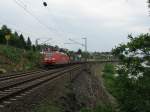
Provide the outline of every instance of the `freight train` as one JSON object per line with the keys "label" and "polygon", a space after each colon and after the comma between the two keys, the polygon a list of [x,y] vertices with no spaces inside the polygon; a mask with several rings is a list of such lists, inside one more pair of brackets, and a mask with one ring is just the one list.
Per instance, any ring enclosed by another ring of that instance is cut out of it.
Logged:
{"label": "freight train", "polygon": [[70,63],[70,57],[66,54],[61,52],[55,51],[51,51],[53,52],[44,52],[43,55],[42,63],[45,65],[49,65],[60,64],[65,64]]}
{"label": "freight train", "polygon": [[66,55],[68,54],[58,51],[53,51],[50,50],[42,52],[43,57],[42,60],[42,64],[47,66],[48,65],[60,65],[73,63],[77,63],[81,62],[81,54],[75,54],[71,56],[72,55]]}

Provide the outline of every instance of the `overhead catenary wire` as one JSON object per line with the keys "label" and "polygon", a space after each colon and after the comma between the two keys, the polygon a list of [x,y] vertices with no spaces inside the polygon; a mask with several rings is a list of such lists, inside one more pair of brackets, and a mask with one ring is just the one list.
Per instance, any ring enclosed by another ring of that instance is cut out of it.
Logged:
{"label": "overhead catenary wire", "polygon": [[[4,25],[4,23],[10,27],[10,28],[18,33],[23,34],[25,34],[25,37],[33,37],[33,36],[37,38],[39,38],[39,35],[38,35],[34,33],[28,33],[22,30],[18,29],[18,26],[16,24],[12,23],[8,23],[8,21],[6,21],[6,19],[7,17],[0,15],[1,19],[0,17],[1,25]],[[22,4],[19,4],[23,6],[21,7],[27,8],[27,4],[22,0],[16,0],[18,1]],[[27,28],[28,29],[26,26],[25,30]]]}
{"label": "overhead catenary wire", "polygon": [[[43,25],[49,32],[52,33],[51,31],[54,31],[57,32],[58,35],[58,31],[56,29],[52,28],[43,23],[37,16],[35,16],[33,13],[27,9],[27,5],[26,4],[24,4],[24,2],[20,0],[12,0],[27,13],[34,18],[39,24]],[[20,1],[18,2],[18,1]],[[19,3],[20,2],[20,3]],[[39,38],[39,37],[38,38]]]}
{"label": "overhead catenary wire", "polygon": [[[51,15],[50,19],[51,17],[51,19],[55,24],[56,29],[53,28],[50,28],[54,31],[58,33],[56,34],[60,34],[61,33],[60,37],[61,35],[62,37],[62,32],[64,36],[68,37],[68,34],[72,34],[68,32],[66,32],[64,31],[55,19],[54,17],[56,16],[52,15]],[[25,10],[26,10],[32,14],[32,16],[36,17],[37,20],[38,18],[38,22],[39,20],[41,24],[42,23],[41,19],[40,21],[39,18],[32,13],[32,12],[27,9],[27,4],[25,4],[25,3],[26,2],[27,3],[26,0],[25,2],[22,1],[25,1],[23,0],[14,0],[17,2],[18,1],[22,3],[20,4],[19,5],[23,4],[22,5],[22,6],[24,9]],[[50,10],[49,6],[46,0],[41,0],[41,1],[46,3],[48,5],[44,8],[47,9],[48,12],[52,12],[54,11]],[[48,28],[49,26],[48,27],[45,23],[44,26],[45,24]],[[59,29],[58,31],[57,29],[58,27]],[[30,5],[29,2],[28,4]]]}
{"label": "overhead catenary wire", "polygon": [[[35,14],[32,14],[34,13],[30,10],[32,9],[28,9],[28,5],[26,4],[25,4],[24,0],[13,0],[15,3],[16,4],[21,8],[27,13],[35,19],[38,23],[46,28],[51,34],[55,32],[55,35],[56,35],[56,34],[60,36],[58,37],[66,36],[64,37],[68,37],[68,34],[70,33],[66,32],[66,33],[62,30],[60,26],[57,26],[56,29],[49,26],[41,21]],[[49,8],[50,7],[44,7],[49,11],[50,11]],[[58,21],[53,21],[57,24],[54,25],[58,25],[57,22]],[[43,0],[41,1],[46,2],[47,5],[47,2]],[[56,19],[52,19],[52,21],[54,20]],[[59,29],[58,31],[57,29],[58,27]],[[54,32],[50,32],[53,31],[54,31]],[[71,32],[70,34],[72,35]]]}
{"label": "overhead catenary wire", "polygon": [[[31,16],[40,24],[50,31],[52,30],[57,32],[56,29],[52,28],[48,26],[42,22],[41,21],[38,17],[37,17],[31,12],[27,9],[27,6],[26,8],[24,3],[23,5],[21,1],[19,4],[18,0],[13,0],[14,2],[15,3],[20,7],[27,13]],[[19,0],[19,1],[20,1],[21,0]]]}
{"label": "overhead catenary wire", "polygon": [[[61,28],[60,25],[59,26],[57,21],[56,22],[54,17],[56,16],[52,15],[49,15],[51,16],[51,20],[58,26],[57,29],[59,27],[59,31],[64,32]],[[48,14],[50,12],[52,12],[50,8],[49,7],[48,5],[47,7],[44,8],[47,9]],[[46,1],[42,0],[43,3]],[[47,5],[47,2],[46,3]]]}
{"label": "overhead catenary wire", "polygon": [[[28,13],[29,15],[32,16],[37,22],[44,26],[46,29],[48,29],[49,32],[52,34],[53,33],[55,32],[55,35],[57,34],[57,35],[59,35],[59,37],[62,37],[62,35],[64,36],[64,35],[66,36],[62,30],[62,32],[60,32],[60,27],[59,30],[52,28],[45,24],[36,16],[30,10],[27,9],[27,5],[26,4],[24,4],[24,2],[21,2],[20,3],[18,1],[21,1],[21,0],[13,0],[18,6],[21,7],[25,12]],[[54,32],[50,32],[50,31],[54,31]],[[60,34],[60,33],[62,33]],[[63,34],[62,34],[63,33]]]}
{"label": "overhead catenary wire", "polygon": [[[52,13],[48,15],[52,16],[51,17],[51,19],[55,24],[56,28],[59,28],[59,33],[64,33],[62,34],[66,37],[69,37],[72,36],[72,33],[71,33],[67,31],[68,32],[64,31],[64,30],[61,26],[61,25],[57,23],[59,22],[57,22],[54,14]],[[48,4],[45,0],[42,0],[42,2],[46,2],[47,4],[48,5],[44,8],[47,9],[47,12],[55,12],[51,10]],[[71,36],[69,36],[69,35],[70,35]]]}
{"label": "overhead catenary wire", "polygon": [[[66,37],[68,37],[69,33],[64,31],[61,26],[60,26],[56,20],[55,15],[51,14],[49,14],[50,16],[51,21],[52,20],[55,25],[55,27],[59,29],[57,33],[59,36],[63,36],[62,35]],[[44,0],[40,0],[44,3],[43,4],[45,7],[43,7],[47,10],[48,14],[50,12],[55,12],[50,9],[48,3]],[[45,2],[46,4],[46,6],[44,4]]]}
{"label": "overhead catenary wire", "polygon": [[[58,23],[57,20],[56,22],[54,17],[56,16],[54,15],[52,16],[51,17],[52,21],[53,21],[58,25],[59,29],[59,31],[61,31],[64,35],[64,31],[66,35],[67,34],[66,36],[67,38],[70,33],[71,35],[73,34],[69,32],[65,32]],[[87,45],[85,44],[83,44],[78,42],[71,39],[68,40],[72,41],[75,45],[76,44],[80,45],[84,47]],[[54,12],[50,10],[49,6],[44,7],[49,11],[47,12]],[[45,0],[42,0],[42,2],[45,2]],[[47,2],[46,1],[46,3],[47,3]],[[70,43],[69,42],[69,44],[70,44]]]}
{"label": "overhead catenary wire", "polygon": [[[53,18],[54,17],[54,15],[51,16],[51,19],[54,23],[57,23],[55,24],[56,29],[53,28],[48,26],[49,26],[43,23],[42,23],[42,21],[30,11],[27,9],[27,5],[23,2],[24,0],[21,1],[21,0],[15,0],[15,1],[20,1],[22,3],[23,6],[25,6],[25,7],[23,7],[24,9],[27,10],[29,13],[31,13],[32,16],[34,16],[39,21],[40,24],[44,24],[48,30],[52,30],[55,31],[59,36],[62,36],[62,34],[67,37],[68,36],[67,34],[70,34],[67,32],[64,31],[64,30],[62,30],[62,28],[60,27],[60,25],[57,24],[59,22],[55,21],[55,18]],[[42,0],[44,6],[44,3],[46,3],[46,5],[45,7],[49,13],[51,11],[48,6],[47,2],[45,0]],[[57,28],[59,28],[59,30],[57,30]],[[18,4],[21,5],[21,4]],[[28,3],[29,4],[29,3]],[[53,17],[52,17],[53,16]],[[67,34],[66,33],[67,33]]]}
{"label": "overhead catenary wire", "polygon": [[[12,24],[9,24],[8,27],[12,29],[13,29],[13,31],[18,33],[19,35],[23,34],[23,35],[27,40],[27,37],[31,37],[30,38],[34,36],[35,38],[36,36],[35,42],[36,44],[36,40],[40,37],[38,35],[25,32],[17,28],[16,25]],[[0,21],[1,25],[3,25],[4,23],[8,23],[1,18]],[[48,37],[44,38],[44,39],[48,39],[46,38]]]}
{"label": "overhead catenary wire", "polygon": [[27,7],[27,5],[21,0],[16,0],[19,1],[21,4],[22,2],[22,4],[26,9]]}
{"label": "overhead catenary wire", "polygon": [[73,42],[75,44],[82,45],[80,46],[85,46],[85,45],[74,40],[70,38],[68,39]]}

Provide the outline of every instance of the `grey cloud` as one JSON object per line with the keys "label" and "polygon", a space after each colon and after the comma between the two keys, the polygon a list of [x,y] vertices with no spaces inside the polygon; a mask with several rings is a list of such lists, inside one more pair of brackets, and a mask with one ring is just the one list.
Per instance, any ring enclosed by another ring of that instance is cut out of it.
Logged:
{"label": "grey cloud", "polygon": [[82,37],[85,36],[88,38],[88,49],[91,51],[108,51],[117,44],[123,42],[127,42],[127,38],[128,33],[137,32],[136,35],[142,32],[148,32],[148,26],[150,25],[149,21],[149,17],[147,15],[148,10],[144,4],[142,0],[135,0],[127,2],[123,0],[75,0],[77,1],[69,0],[47,0],[48,4],[47,8],[42,6],[42,0],[21,0],[27,7],[27,9],[33,13],[41,22],[50,28],[46,28],[38,23],[35,19],[28,14],[22,9],[13,2],[13,0],[0,0],[0,19],[1,23],[7,23],[11,28],[15,28],[20,30],[24,32],[26,36],[31,36],[33,41],[37,38],[41,38],[41,42],[45,38],[54,38],[50,42],[53,44],[58,44],[62,47],[67,47],[67,48],[76,50],[83,47],[76,45],[66,45],[63,43],[68,42],[68,38],[72,38],[80,42],[83,42]]}

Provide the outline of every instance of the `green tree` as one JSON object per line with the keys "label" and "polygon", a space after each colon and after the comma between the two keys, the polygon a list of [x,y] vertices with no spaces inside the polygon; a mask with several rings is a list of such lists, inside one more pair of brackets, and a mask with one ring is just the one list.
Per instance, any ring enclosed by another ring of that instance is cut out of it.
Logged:
{"label": "green tree", "polygon": [[24,38],[22,34],[19,36],[20,48],[25,48],[26,47],[26,43]]}
{"label": "green tree", "polygon": [[11,34],[11,30],[5,25],[4,24],[1,28],[1,29],[4,33],[5,34]]}
{"label": "green tree", "polygon": [[117,69],[116,69],[119,75],[116,79],[116,90],[118,91],[116,96],[120,104],[121,110],[124,112],[150,112],[150,82],[150,74],[149,76],[150,70],[150,35],[148,34],[142,34],[134,38],[132,35],[129,35],[128,37],[130,41],[126,44],[122,44],[117,47],[114,50],[113,48],[113,53],[116,57],[117,55],[121,61],[122,64],[117,67]]}
{"label": "green tree", "polygon": [[26,49],[30,50],[31,48],[32,43],[31,42],[30,38],[28,37],[26,44]]}
{"label": "green tree", "polygon": [[82,54],[82,50],[80,49],[78,49],[77,54],[83,55]]}
{"label": "green tree", "polygon": [[30,39],[29,36],[26,42],[23,35],[23,34],[18,35],[18,33],[16,32],[12,33],[11,30],[12,29],[10,29],[5,25],[3,25],[0,29],[0,44],[6,44],[6,41],[5,37],[8,33],[10,36],[9,45],[19,48],[25,49],[29,49],[27,50],[34,48],[32,49],[35,49],[35,45],[33,48],[32,46],[32,44]]}
{"label": "green tree", "polygon": [[35,51],[36,51],[36,49],[35,45],[32,45],[32,50]]}
{"label": "green tree", "polygon": [[18,47],[19,45],[18,46],[19,41],[18,43],[19,37],[19,36],[17,32],[14,32],[11,36],[10,41],[10,45],[13,46]]}
{"label": "green tree", "polygon": [[5,44],[6,42],[5,36],[6,34],[10,34],[11,36],[11,30],[5,25],[4,24],[1,28],[0,33],[0,42],[1,44]]}

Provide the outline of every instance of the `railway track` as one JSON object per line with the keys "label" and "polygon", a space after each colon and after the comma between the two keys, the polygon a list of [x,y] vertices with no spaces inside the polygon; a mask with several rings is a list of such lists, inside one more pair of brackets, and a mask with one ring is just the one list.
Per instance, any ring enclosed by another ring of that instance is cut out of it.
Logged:
{"label": "railway track", "polygon": [[[76,65],[73,63],[69,63],[71,64],[67,64],[61,65],[63,64],[58,65],[60,64],[51,66],[43,67],[37,70],[33,70],[24,72],[13,73],[9,73],[2,76],[0,76],[0,81],[7,80],[5,79],[10,79],[22,76],[25,75],[23,76],[27,75],[31,75],[33,73],[38,73],[47,71],[51,69],[61,68],[64,67]],[[81,62],[81,64],[82,64],[82,63]]]}
{"label": "railway track", "polygon": [[82,66],[80,65],[72,65],[74,66],[69,66],[56,69],[49,70],[45,70],[33,71],[21,74],[17,74],[4,77],[0,77],[0,106],[1,108],[5,107],[5,105],[12,102],[12,100],[17,100],[18,96],[20,96],[25,93],[31,91],[35,88],[43,84],[58,78],[65,74],[65,73],[77,70],[81,70],[82,68]]}
{"label": "railway track", "polygon": [[0,81],[11,79],[16,78],[22,76],[31,75],[32,73],[36,74],[34,73],[41,73],[46,71],[48,70],[41,69],[39,70],[35,70],[24,72],[17,73],[9,74],[5,75],[0,77]]}

